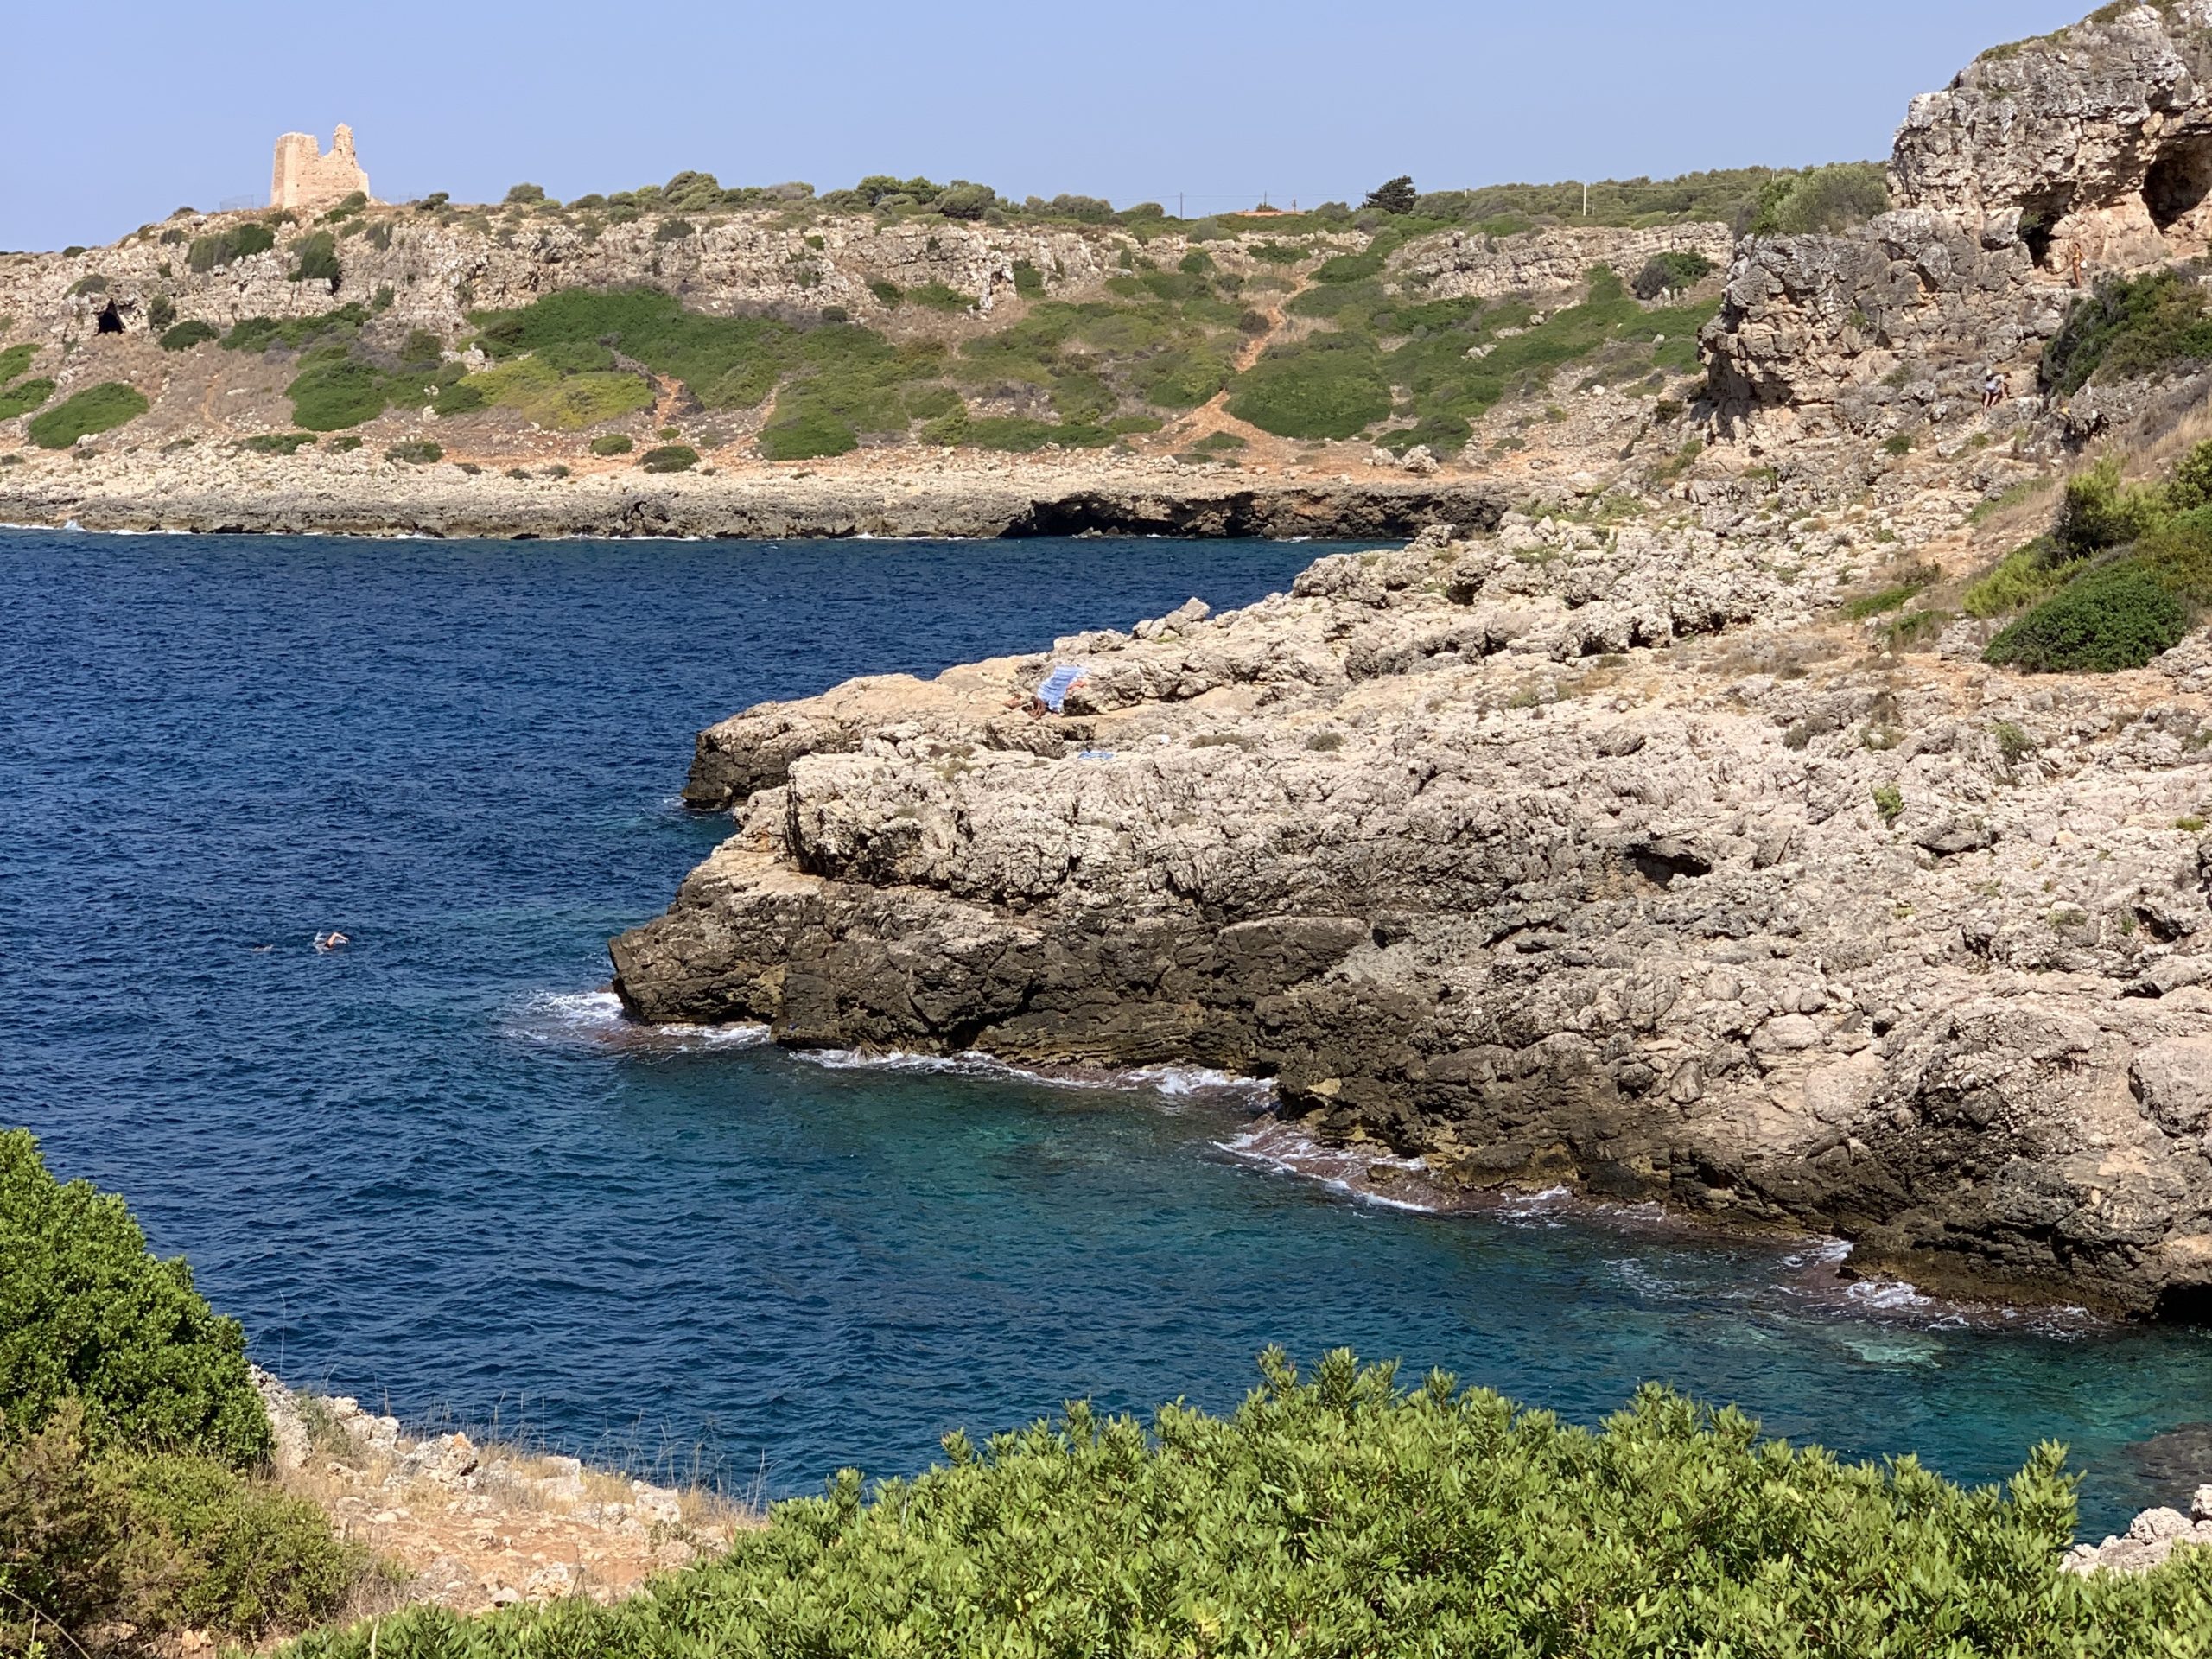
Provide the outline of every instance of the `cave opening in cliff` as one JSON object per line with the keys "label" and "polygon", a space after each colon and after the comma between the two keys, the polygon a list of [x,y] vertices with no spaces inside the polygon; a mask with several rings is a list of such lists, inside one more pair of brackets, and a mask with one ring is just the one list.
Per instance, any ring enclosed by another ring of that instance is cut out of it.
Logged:
{"label": "cave opening in cliff", "polygon": [[2159,1291],[2152,1315],[2158,1323],[2212,1330],[2212,1285],[2195,1284],[2175,1284]]}
{"label": "cave opening in cliff", "polygon": [[2147,173],[2142,195],[2154,223],[2162,233],[2201,206],[2212,193],[2212,137],[2199,137],[2168,147],[2158,155]]}
{"label": "cave opening in cliff", "polygon": [[2044,196],[2022,203],[2018,234],[2037,268],[2048,270],[2057,227],[2071,204],[2061,196]]}
{"label": "cave opening in cliff", "polygon": [[124,325],[116,304],[111,301],[98,313],[96,320],[96,331],[100,334],[123,334]]}

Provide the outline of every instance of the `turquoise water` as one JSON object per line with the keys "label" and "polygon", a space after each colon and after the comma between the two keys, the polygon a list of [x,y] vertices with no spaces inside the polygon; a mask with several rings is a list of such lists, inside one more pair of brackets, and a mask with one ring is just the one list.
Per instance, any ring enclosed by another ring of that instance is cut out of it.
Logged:
{"label": "turquoise water", "polygon": [[[2175,1491],[2143,1475],[2132,1446],[2212,1415],[2212,1342],[2193,1332],[2099,1331],[2039,1318],[1969,1321],[1897,1292],[1849,1300],[1801,1252],[1699,1242],[1541,1204],[1479,1217],[1436,1217],[1357,1201],[1249,1155],[1250,1097],[1179,1084],[1068,1089],[976,1068],[854,1066],[705,1036],[635,1033],[609,1013],[605,938],[658,909],[724,827],[675,804],[696,728],[753,700],[811,692],[854,672],[934,667],[1167,610],[1192,592],[1225,606],[1281,588],[1316,550],[1251,543],[448,543],[0,534],[0,1112],[39,1131],[55,1168],[127,1192],[163,1251],[182,1251],[274,1370],[423,1421],[496,1423],[582,1452],[692,1465],[778,1493],[810,1489],[842,1463],[887,1475],[925,1464],[947,1429],[1009,1427],[1079,1395],[1138,1410],[1173,1396],[1232,1407],[1270,1341],[1307,1357],[1344,1344],[1594,1421],[1649,1378],[1745,1406],[1775,1430],[1872,1455],[1911,1451],[1958,1478],[1998,1478],[2044,1436],[2074,1446],[2092,1527]],[[356,944],[318,957],[311,936],[334,925]]]}

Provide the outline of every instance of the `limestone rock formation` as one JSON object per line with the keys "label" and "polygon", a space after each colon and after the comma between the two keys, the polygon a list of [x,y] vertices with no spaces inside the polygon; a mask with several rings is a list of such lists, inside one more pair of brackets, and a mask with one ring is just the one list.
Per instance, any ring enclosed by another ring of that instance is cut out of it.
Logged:
{"label": "limestone rock formation", "polygon": [[1896,139],[1890,171],[1894,212],[1848,235],[1751,239],[1738,254],[1722,312],[1704,334],[1716,405],[1725,420],[1773,416],[1802,428],[1885,435],[1925,425],[1975,397],[1985,373],[2010,372],[2018,388],[2031,384],[2036,359],[2082,289],[2101,275],[2202,255],[2212,236],[2212,0],[2181,0],[2163,7],[2107,8],[2073,28],[1984,54],[1945,90],[1916,98]]}
{"label": "limestone rock formation", "polygon": [[312,134],[288,133],[281,136],[276,143],[270,206],[312,213],[324,212],[354,194],[369,194],[369,181],[356,158],[352,130],[342,123],[335,130],[331,150],[324,155]]}
{"label": "limestone rock formation", "polygon": [[[1469,1187],[1573,1185],[1732,1224],[1834,1229],[1923,1283],[2041,1294],[2143,1315],[2192,1306],[2212,1284],[2210,876],[2186,819],[2212,788],[2200,764],[2211,672],[2192,659],[2078,691],[1940,665],[1904,681],[1874,665],[1810,675],[1789,645],[1834,594],[1838,561],[1789,574],[1706,531],[1624,528],[1612,536],[1510,514],[1494,535],[1320,560],[1285,594],[1217,618],[1192,611],[918,681],[893,676],[744,714],[702,735],[688,798],[737,807],[740,830],[685,882],[671,912],[613,942],[618,990],[649,1021],[763,1020],[786,1043],[992,1054],[1045,1067],[1194,1062],[1277,1078],[1284,1111],[1326,1140],[1383,1142]],[[1084,666],[1063,720],[1032,721],[1021,705],[1051,662]]]}
{"label": "limestone rock formation", "polygon": [[2202,253],[2212,231],[2212,95],[2206,80],[2212,57],[2212,3],[2184,0],[2163,6],[2107,7],[2074,28],[1983,54],[1945,90],[1916,98],[1896,142],[1891,169],[1897,204],[1974,221],[2016,213],[2037,264],[2072,278],[2099,270],[2158,263]]}

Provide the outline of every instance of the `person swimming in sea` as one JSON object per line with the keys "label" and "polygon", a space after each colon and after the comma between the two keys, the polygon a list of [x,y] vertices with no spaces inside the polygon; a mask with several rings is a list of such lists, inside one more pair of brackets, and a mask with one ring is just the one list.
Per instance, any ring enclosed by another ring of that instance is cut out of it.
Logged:
{"label": "person swimming in sea", "polygon": [[314,942],[314,948],[320,953],[325,953],[344,947],[351,943],[350,938],[340,931],[334,929],[327,933],[318,932]]}

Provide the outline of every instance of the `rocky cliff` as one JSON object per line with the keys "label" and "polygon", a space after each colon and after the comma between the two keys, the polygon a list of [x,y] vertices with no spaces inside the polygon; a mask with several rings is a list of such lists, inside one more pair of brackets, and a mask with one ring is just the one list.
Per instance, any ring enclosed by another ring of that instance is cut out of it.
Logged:
{"label": "rocky cliff", "polygon": [[[2196,219],[2157,207],[2196,126],[2202,7],[2125,10],[1986,58],[1913,113],[1897,139],[1897,210],[1847,236],[1755,238],[1738,251],[1706,346],[1719,446],[1672,450],[1591,385],[1562,419],[1582,470],[1531,484],[1542,505],[1313,565],[1288,593],[1220,618],[1201,607],[921,681],[880,677],[742,714],[701,734],[686,798],[736,813],[737,832],[685,882],[669,913],[613,941],[618,990],[642,1020],[764,1021],[785,1043],[987,1052],[1048,1068],[1191,1061],[1276,1078],[1283,1114],[1326,1141],[1389,1147],[1465,1188],[1573,1186],[1737,1227],[1821,1229],[1853,1238],[1856,1262],[1943,1288],[2056,1298],[2145,1318],[2212,1313],[2212,649],[2202,634],[2130,673],[2028,677],[1979,661],[1993,626],[1953,618],[1966,580],[2049,522],[2056,411],[2027,400],[1981,407],[1990,369],[2028,370],[2091,276],[2202,245]],[[1061,716],[1030,717],[1028,694],[1056,662],[1084,671]],[[2101,234],[2142,210],[2159,239]]]}
{"label": "rocky cliff", "polygon": [[[2211,1283],[2212,994],[2204,990],[2208,878],[2189,819],[2212,788],[2199,764],[2209,671],[2197,658],[2110,685],[2038,687],[1936,659],[1804,671],[1825,588],[1691,531],[1612,535],[1510,518],[1497,536],[1321,560],[1285,595],[1219,619],[1200,608],[938,678],[861,681],[810,703],[755,709],[702,735],[689,798],[742,804],[741,830],[687,881],[670,914],[614,942],[619,991],[648,1020],[764,1020],[787,1043],[991,1052],[1037,1065],[1130,1065],[1181,1059],[1279,1077],[1285,1109],[1325,1137],[1384,1142],[1470,1185],[1572,1183],[1732,1223],[1837,1228],[1860,1240],[1863,1256],[1935,1282],[2005,1285],[2140,1313],[2177,1310]],[[1051,659],[1088,667],[1063,720],[1032,721],[1020,706]]]}

